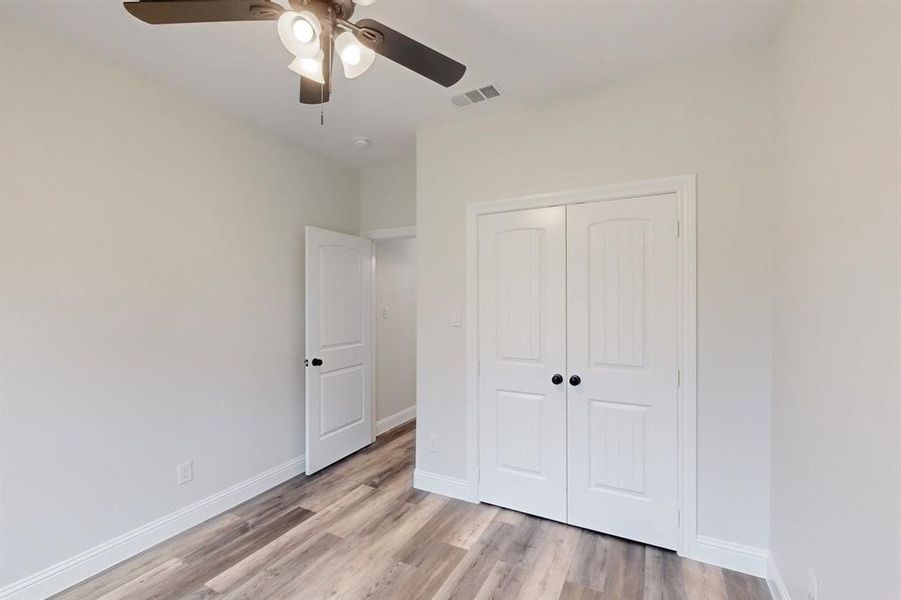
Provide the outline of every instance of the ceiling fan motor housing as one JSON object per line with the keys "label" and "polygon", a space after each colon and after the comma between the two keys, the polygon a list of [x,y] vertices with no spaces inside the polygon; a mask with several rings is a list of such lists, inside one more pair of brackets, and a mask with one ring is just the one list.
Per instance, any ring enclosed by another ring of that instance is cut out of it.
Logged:
{"label": "ceiling fan motor housing", "polygon": [[288,2],[293,9],[298,11],[303,10],[309,10],[322,17],[328,17],[330,7],[334,15],[343,19],[350,19],[354,12],[355,8],[355,3],[351,0],[288,0]]}

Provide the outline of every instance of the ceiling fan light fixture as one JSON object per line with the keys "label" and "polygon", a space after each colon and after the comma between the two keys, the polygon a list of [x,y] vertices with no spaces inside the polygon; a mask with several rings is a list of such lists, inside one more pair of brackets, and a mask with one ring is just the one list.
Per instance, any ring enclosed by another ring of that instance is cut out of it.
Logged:
{"label": "ceiling fan light fixture", "polygon": [[342,63],[345,76],[349,79],[355,78],[363,74],[373,64],[375,57],[375,52],[369,48],[361,44],[351,32],[345,31],[338,35],[335,40],[335,49]]}
{"label": "ceiling fan light fixture", "polygon": [[315,38],[316,33],[312,25],[308,20],[301,18],[294,20],[292,27],[292,33],[297,40],[303,44],[307,44]]}
{"label": "ceiling fan light fixture", "polygon": [[362,58],[362,53],[358,46],[352,45],[348,45],[341,54],[341,57],[344,63],[350,66],[355,66],[359,64]]}
{"label": "ceiling fan light fixture", "polygon": [[[218,23],[227,22],[276,21],[276,31],[283,45],[291,54],[290,71],[301,74],[298,101],[305,105],[322,105],[331,99],[334,55],[337,50],[346,78],[352,79],[360,76],[372,66],[376,54],[447,88],[457,85],[466,72],[465,65],[370,17],[350,22],[357,5],[369,6],[374,0],[124,0],[124,7],[129,14],[146,24],[157,25],[184,23]],[[323,59],[327,53],[328,63]]]}
{"label": "ceiling fan light fixture", "polygon": [[307,58],[312,58],[321,50],[320,43],[321,25],[318,18],[311,11],[284,11],[278,19],[277,27],[279,38],[288,51],[298,57]]}
{"label": "ceiling fan light fixture", "polygon": [[289,64],[288,68],[297,74],[321,84],[325,83],[323,72],[323,64],[324,54],[321,48],[316,55],[312,57],[297,57]]}

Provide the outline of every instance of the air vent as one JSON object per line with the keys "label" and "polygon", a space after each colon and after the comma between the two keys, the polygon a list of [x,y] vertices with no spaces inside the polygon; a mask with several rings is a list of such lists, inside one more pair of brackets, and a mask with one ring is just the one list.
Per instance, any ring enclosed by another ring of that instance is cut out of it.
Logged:
{"label": "air vent", "polygon": [[479,90],[471,90],[473,91],[466,92],[465,95],[472,103],[482,102],[486,99]]}
{"label": "air vent", "polygon": [[489,86],[479,88],[479,92],[483,95],[485,99],[491,99],[499,96],[500,95],[496,88],[492,85],[487,85]]}
{"label": "air vent", "polygon": [[451,101],[455,106],[463,108],[469,106],[499,97],[500,93],[493,84],[481,87],[452,96]]}

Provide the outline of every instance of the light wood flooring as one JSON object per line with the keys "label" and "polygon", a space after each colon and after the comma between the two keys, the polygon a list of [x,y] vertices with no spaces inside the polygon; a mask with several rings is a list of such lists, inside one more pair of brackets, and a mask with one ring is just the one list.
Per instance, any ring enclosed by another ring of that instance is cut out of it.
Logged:
{"label": "light wood flooring", "polygon": [[375,444],[311,477],[299,476],[259,496],[56,596],[60,599],[210,599],[365,599],[686,600],[762,600],[770,598],[763,580],[677,557],[671,552],[487,505],[471,504],[411,489],[414,431],[411,423],[379,437]]}

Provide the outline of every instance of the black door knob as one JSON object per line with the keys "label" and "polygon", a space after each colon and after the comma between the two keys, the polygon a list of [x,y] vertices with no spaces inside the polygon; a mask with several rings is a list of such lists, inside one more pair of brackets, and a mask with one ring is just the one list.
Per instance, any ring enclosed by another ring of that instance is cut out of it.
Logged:
{"label": "black door knob", "polygon": [[558,385],[562,383],[564,378],[561,374],[554,374],[551,379],[551,380],[554,385]]}
{"label": "black door knob", "polygon": [[569,378],[569,383],[573,386],[577,386],[581,383],[581,379],[578,375],[574,375]]}
{"label": "black door knob", "polygon": [[323,362],[320,358],[313,358],[311,362],[312,365],[315,366],[320,366],[324,363]]}

